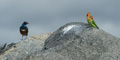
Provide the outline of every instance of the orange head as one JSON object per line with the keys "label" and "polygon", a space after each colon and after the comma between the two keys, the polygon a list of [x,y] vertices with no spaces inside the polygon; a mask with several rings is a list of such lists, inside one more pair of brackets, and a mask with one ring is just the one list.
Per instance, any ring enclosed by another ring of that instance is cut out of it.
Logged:
{"label": "orange head", "polygon": [[91,16],[91,19],[93,19],[93,16]]}
{"label": "orange head", "polygon": [[93,16],[90,16],[89,22],[90,21],[94,20],[93,19]]}
{"label": "orange head", "polygon": [[87,16],[87,20],[89,20],[91,15],[90,14],[88,11],[86,15]]}

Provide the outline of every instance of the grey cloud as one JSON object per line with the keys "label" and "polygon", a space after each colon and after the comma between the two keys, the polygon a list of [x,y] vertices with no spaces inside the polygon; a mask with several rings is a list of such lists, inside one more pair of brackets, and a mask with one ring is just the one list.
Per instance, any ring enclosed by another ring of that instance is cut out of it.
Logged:
{"label": "grey cloud", "polygon": [[[119,25],[120,20],[119,15],[120,8],[118,6],[120,5],[119,3],[120,1],[115,1],[111,0],[107,1],[103,0],[96,1],[96,0],[61,0],[36,0],[32,1],[28,0],[21,0],[17,1],[17,0],[8,1],[2,0],[4,1],[0,1],[0,28],[2,32],[0,32],[1,33],[0,36],[2,36],[2,38],[0,38],[0,40],[4,40],[4,42],[8,42],[17,41],[15,40],[19,41],[21,37],[21,35],[19,33],[19,28],[23,21],[27,21],[31,24],[28,25],[30,31],[29,32],[29,36],[35,35],[36,34],[48,32],[52,32],[59,28],[61,26],[69,22],[86,22],[87,24],[86,17],[86,12],[90,12],[93,15],[94,19],[100,28],[118,37],[119,37],[118,30],[120,30],[118,27],[120,24]],[[5,37],[7,36],[8,38]]]}

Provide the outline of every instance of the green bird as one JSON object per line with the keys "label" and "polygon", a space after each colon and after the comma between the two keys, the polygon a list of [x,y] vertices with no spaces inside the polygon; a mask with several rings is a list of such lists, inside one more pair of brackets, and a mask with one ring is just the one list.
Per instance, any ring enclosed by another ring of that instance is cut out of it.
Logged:
{"label": "green bird", "polygon": [[90,25],[95,28],[99,29],[99,28],[96,24],[93,18],[93,15],[92,17],[88,11],[87,13],[87,20],[89,24]]}

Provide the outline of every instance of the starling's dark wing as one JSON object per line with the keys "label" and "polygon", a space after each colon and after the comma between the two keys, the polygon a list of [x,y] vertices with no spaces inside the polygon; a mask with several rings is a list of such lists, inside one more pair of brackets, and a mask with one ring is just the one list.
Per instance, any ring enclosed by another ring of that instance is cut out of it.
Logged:
{"label": "starling's dark wing", "polygon": [[23,35],[28,35],[28,28],[26,27],[20,27],[20,33]]}
{"label": "starling's dark wing", "polygon": [[28,35],[28,28],[26,26],[26,35]]}

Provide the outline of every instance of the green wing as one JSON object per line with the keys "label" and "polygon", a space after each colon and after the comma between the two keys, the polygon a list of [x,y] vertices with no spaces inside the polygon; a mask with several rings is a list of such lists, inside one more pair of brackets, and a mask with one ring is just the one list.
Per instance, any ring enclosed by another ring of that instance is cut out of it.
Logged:
{"label": "green wing", "polygon": [[90,24],[89,20],[87,18],[87,22]]}
{"label": "green wing", "polygon": [[99,28],[96,24],[94,20],[92,20],[93,25],[92,23],[93,27],[100,29]]}

